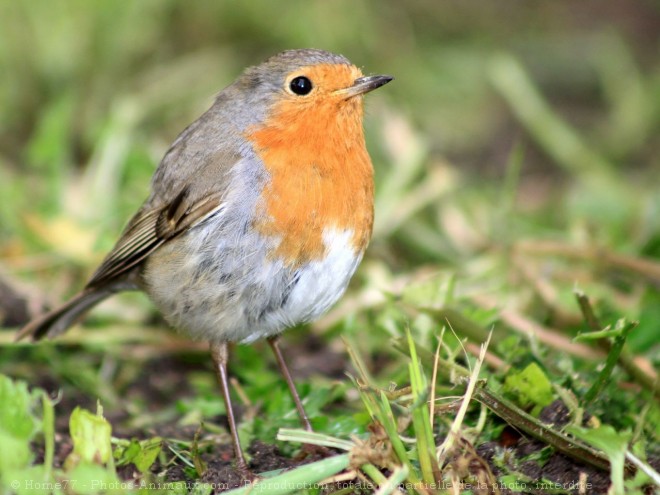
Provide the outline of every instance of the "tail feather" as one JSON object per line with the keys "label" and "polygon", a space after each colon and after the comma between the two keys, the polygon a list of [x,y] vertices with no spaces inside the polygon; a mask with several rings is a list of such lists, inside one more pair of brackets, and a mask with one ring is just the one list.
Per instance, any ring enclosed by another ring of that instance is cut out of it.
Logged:
{"label": "tail feather", "polygon": [[17,334],[15,340],[18,341],[28,337],[36,341],[44,337],[53,338],[63,333],[81,317],[92,307],[109,296],[119,291],[135,289],[136,287],[130,284],[120,282],[102,287],[85,289],[61,306],[31,321],[22,328]]}

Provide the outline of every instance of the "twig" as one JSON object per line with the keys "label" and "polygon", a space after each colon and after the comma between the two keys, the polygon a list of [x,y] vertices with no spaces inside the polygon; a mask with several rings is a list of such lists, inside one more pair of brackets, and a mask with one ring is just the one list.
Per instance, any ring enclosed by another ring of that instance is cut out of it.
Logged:
{"label": "twig", "polygon": [[[510,309],[504,308],[500,310],[500,316],[503,321],[512,328],[528,336],[537,338],[540,342],[578,357],[595,360],[603,358],[606,354],[587,345],[572,342],[569,338],[563,335],[558,331],[543,326]],[[480,307],[491,308],[494,306],[494,302],[485,296],[476,296],[472,298]]]}
{"label": "twig", "polygon": [[660,285],[660,263],[652,259],[630,256],[612,252],[608,250],[600,248],[568,245],[560,242],[531,240],[515,243],[514,250],[534,255],[540,255],[559,256],[569,259],[594,262],[603,265],[632,272],[643,277],[655,285]]}
{"label": "twig", "polygon": [[607,457],[598,451],[575,440],[560,432],[553,430],[522,410],[506,399],[495,394],[482,385],[476,389],[474,395],[495,414],[514,427],[539,440],[552,446],[560,452],[582,463],[588,464],[602,470],[608,471],[610,467]]}

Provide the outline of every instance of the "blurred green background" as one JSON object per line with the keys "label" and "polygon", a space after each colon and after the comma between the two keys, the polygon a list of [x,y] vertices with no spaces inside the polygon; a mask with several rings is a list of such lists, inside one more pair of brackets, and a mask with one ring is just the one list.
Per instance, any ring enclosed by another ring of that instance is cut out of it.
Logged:
{"label": "blurred green background", "polygon": [[[177,134],[211,105],[214,96],[244,69],[286,48],[314,47],[342,53],[368,74],[392,74],[395,81],[366,98],[365,133],[376,171],[376,222],[373,242],[345,298],[309,332],[288,332],[285,348],[317,429],[342,436],[365,431],[368,415],[354,406],[358,396],[344,374],[350,368],[341,334],[383,385],[409,383],[408,361],[391,343],[409,329],[424,352],[435,348],[442,327],[454,360],[464,355],[448,326],[466,343],[468,356],[494,330],[488,362],[489,385],[532,362],[540,364],[552,383],[580,401],[596,382],[604,385],[589,412],[616,429],[656,430],[648,442],[658,448],[657,408],[649,410],[660,357],[660,7],[658,0],[467,0],[187,1],[175,0],[0,0],[0,326],[14,327],[27,316],[12,314],[21,303],[28,314],[59,302],[80,289],[146,196],[152,172]],[[146,438],[151,425],[175,422],[184,429],[160,434],[190,442],[201,420],[218,423],[223,410],[205,349],[167,331],[144,296],[129,293],[107,301],[88,316],[84,330],[75,329],[52,345],[11,345],[13,332],[0,332],[0,369],[50,391],[59,390],[56,430],[66,432],[69,410],[81,403],[92,410],[98,396],[117,432]],[[278,426],[298,425],[285,387],[258,346],[239,346],[231,369],[242,389],[242,433],[272,443]],[[621,319],[640,320],[612,376],[596,378],[607,353],[605,341],[575,343],[571,338],[589,329],[575,299],[575,288],[587,293],[602,327]],[[478,441],[497,439],[502,426],[492,419]],[[455,395],[452,387],[441,385],[437,397]]]}
{"label": "blurred green background", "polygon": [[497,307],[509,304],[543,322],[575,331],[575,319],[563,320],[556,315],[577,314],[571,290],[577,285],[590,290],[610,312],[643,319],[631,341],[641,350],[658,341],[660,224],[660,8],[657,1],[417,1],[234,2],[151,0],[128,2],[101,0],[1,1],[0,5],[0,270],[53,304],[80,287],[147,194],[150,176],[169,144],[183,128],[211,104],[214,94],[234,79],[242,69],[286,48],[315,47],[343,53],[367,73],[391,73],[397,80],[368,98],[365,130],[377,173],[377,220],[374,242],[355,286],[390,293],[398,287],[425,283],[446,269],[460,281],[459,296],[482,294]]}

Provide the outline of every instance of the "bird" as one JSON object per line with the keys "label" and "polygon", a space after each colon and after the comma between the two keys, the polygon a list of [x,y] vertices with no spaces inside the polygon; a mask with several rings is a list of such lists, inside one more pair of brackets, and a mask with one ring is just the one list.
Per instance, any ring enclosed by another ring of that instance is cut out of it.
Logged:
{"label": "bird", "polygon": [[62,334],[96,304],[119,291],[143,290],[171,326],[197,340],[207,342],[225,404],[237,469],[249,473],[238,435],[228,382],[229,344],[267,339],[289,389],[305,430],[312,429],[278,343],[283,330],[318,319],[343,295],[370,241],[374,217],[373,166],[365,144],[363,125],[363,96],[394,79],[388,75],[365,75],[344,56],[318,49],[297,49],[281,52],[248,69],[217,95],[210,108],[180,133],[163,157],[152,178],[150,195],[130,220],[119,239],[83,289],[69,301],[26,324],[17,334],[17,340],[51,338]]}

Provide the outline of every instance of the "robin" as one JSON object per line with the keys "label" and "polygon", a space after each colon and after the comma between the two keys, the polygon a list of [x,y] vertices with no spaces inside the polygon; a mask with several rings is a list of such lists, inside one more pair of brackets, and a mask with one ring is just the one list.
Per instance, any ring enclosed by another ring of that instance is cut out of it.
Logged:
{"label": "robin", "polygon": [[373,220],[373,171],[362,128],[363,95],[393,80],[387,75],[366,76],[345,57],[322,50],[304,49],[281,52],[257,66],[249,68],[232,84],[220,92],[211,108],[182,132],[167,151],[153,177],[149,197],[128,224],[116,245],[99,267],[83,290],[68,302],[24,326],[16,338],[57,337],[94,305],[118,291],[144,290],[169,323],[196,339],[208,341],[225,403],[238,469],[248,472],[237,433],[227,380],[228,342],[248,343],[267,337],[305,428],[312,429],[279,347],[278,336],[289,327],[317,319],[339,299],[360,262],[371,236]]}

